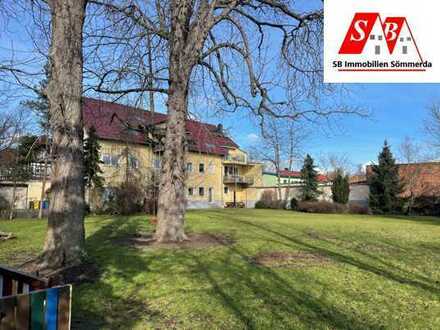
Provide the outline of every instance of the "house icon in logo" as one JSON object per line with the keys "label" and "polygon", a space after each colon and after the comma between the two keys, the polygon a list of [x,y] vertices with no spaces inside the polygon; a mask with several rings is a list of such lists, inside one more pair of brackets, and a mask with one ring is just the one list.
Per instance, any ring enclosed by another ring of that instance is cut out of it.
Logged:
{"label": "house icon in logo", "polygon": [[383,22],[379,13],[356,13],[340,48],[339,55],[356,55],[355,57],[349,56],[353,59],[360,60],[374,60],[385,61],[396,60],[405,61],[424,62],[411,29],[406,17],[387,17]]}

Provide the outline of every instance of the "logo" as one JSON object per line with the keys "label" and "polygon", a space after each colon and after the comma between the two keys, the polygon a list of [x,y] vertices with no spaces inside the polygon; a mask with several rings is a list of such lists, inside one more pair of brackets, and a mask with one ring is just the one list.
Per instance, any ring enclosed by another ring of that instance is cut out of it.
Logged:
{"label": "logo", "polygon": [[[425,81],[426,73],[434,71],[434,64],[428,54],[433,54],[432,50],[425,54],[425,48],[432,46],[433,41],[427,42],[429,36],[425,35],[427,29],[426,25],[434,24],[427,19],[423,20],[423,16],[410,6],[401,5],[393,6],[393,4],[409,3],[408,0],[395,1],[389,0],[373,4],[369,1],[357,0],[327,0],[325,10],[325,77],[328,82],[395,82]],[[371,5],[375,7],[370,10],[357,10],[357,5],[363,9]],[[342,13],[351,11],[349,16],[342,20]],[[384,10],[378,10],[380,6],[385,6]],[[419,44],[420,37],[424,41]],[[385,76],[385,81],[381,80]]]}
{"label": "logo", "polygon": [[390,55],[392,56],[398,44],[402,55],[407,55],[409,48],[417,53],[420,61],[423,61],[410,27],[407,21],[406,17],[387,17],[383,23],[379,13],[356,13],[338,54],[362,54],[368,42],[374,43],[375,54],[379,55],[382,51],[380,41],[385,40]]}

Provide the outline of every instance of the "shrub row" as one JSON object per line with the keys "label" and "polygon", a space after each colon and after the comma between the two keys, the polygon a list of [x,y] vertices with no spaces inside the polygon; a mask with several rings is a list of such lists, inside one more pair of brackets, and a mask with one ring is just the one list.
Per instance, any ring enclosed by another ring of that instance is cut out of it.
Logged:
{"label": "shrub row", "polygon": [[257,209],[284,209],[285,207],[285,202],[282,200],[274,200],[270,201],[264,200],[260,200],[256,202],[255,207]]}
{"label": "shrub row", "polygon": [[300,212],[313,213],[326,213],[341,214],[345,213],[354,214],[369,214],[371,213],[368,207],[357,204],[350,204],[346,205],[342,204],[325,201],[315,201],[311,202],[310,201],[306,202],[298,202],[298,206],[296,210]]}

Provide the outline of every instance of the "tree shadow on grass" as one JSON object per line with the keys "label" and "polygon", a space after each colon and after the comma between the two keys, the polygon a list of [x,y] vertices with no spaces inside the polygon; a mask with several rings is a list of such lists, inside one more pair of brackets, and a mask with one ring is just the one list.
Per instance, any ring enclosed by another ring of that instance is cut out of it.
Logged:
{"label": "tree shadow on grass", "polygon": [[[429,278],[406,271],[401,268],[386,262],[374,255],[364,252],[356,252],[383,264],[384,267],[379,267],[365,261],[337,251],[310,243],[301,239],[298,237],[290,236],[272,229],[260,223],[257,223],[244,220],[233,220],[244,225],[260,229],[266,231],[283,239],[284,240],[278,242],[286,245],[286,242],[294,243],[295,247],[301,247],[307,250],[328,256],[337,261],[340,262],[351,265],[365,271],[370,272],[401,284],[410,285],[434,294],[440,294],[440,287],[438,283]],[[287,246],[293,247],[291,245],[287,244]]]}
{"label": "tree shadow on grass", "polygon": [[86,243],[89,257],[98,264],[101,275],[95,282],[82,284],[74,287],[73,294],[72,329],[131,329],[140,319],[151,320],[163,318],[158,312],[150,309],[147,302],[136,295],[135,276],[140,272],[147,272],[149,267],[149,259],[140,256],[139,251],[114,245],[114,239],[129,234],[135,233],[140,229],[137,221],[130,221],[126,218],[116,217],[105,220],[106,224],[86,238]]}
{"label": "tree shadow on grass", "polygon": [[[291,328],[299,328],[306,327],[312,329],[329,328],[336,329],[380,329],[381,325],[373,321],[356,317],[338,309],[326,301],[325,297],[317,297],[298,287],[291,284],[270,268],[258,266],[249,262],[248,257],[237,248],[233,246],[228,248],[231,256],[240,257],[242,262],[226,262],[221,265],[224,269],[220,272],[215,265],[195,254],[189,253],[190,257],[196,262],[195,273],[211,284],[214,296],[225,308],[233,313],[241,322],[241,327],[248,329]],[[311,277],[306,278],[298,273],[302,281],[323,286]],[[246,303],[252,300],[259,300],[258,306],[251,306]],[[226,283],[222,281],[221,276],[224,272],[228,277]]]}
{"label": "tree shadow on grass", "polygon": [[[199,320],[194,322],[194,327],[203,325],[207,328],[229,328],[233,327],[253,329],[282,328],[296,328],[381,329],[383,325],[369,318],[368,314],[339,309],[326,299],[326,284],[302,272],[294,272],[294,283],[285,279],[283,273],[267,267],[258,266],[251,262],[251,257],[240,244],[195,250],[194,249],[160,250],[149,249],[141,250],[115,245],[115,239],[147,229],[138,221],[114,218],[88,237],[87,244],[91,257],[100,265],[103,275],[96,283],[82,285],[74,290],[73,329],[130,329],[143,320],[156,328],[189,327],[178,318],[187,318],[185,322],[196,314]],[[304,234],[292,235],[270,227],[263,222],[234,219],[226,220],[225,231],[237,228],[227,227],[228,223],[235,223],[258,239],[272,242],[290,249],[301,249],[325,255],[335,260],[399,283],[413,286],[434,293],[439,293],[439,287],[428,278],[416,277],[381,260],[380,267],[363,259],[375,257],[367,254],[362,260],[322,245],[329,242],[312,242],[304,239]],[[150,308],[145,292],[157,299],[165,298],[170,301],[187,296],[192,296],[184,301],[187,309],[178,311],[176,315],[170,317],[167,311]],[[161,277],[167,282],[172,283],[175,277],[189,285],[172,284],[161,288],[162,283],[154,280]],[[308,291],[305,287],[321,288],[321,294]],[[216,316],[220,305],[222,316]],[[219,214],[219,219],[225,220],[224,214]]]}

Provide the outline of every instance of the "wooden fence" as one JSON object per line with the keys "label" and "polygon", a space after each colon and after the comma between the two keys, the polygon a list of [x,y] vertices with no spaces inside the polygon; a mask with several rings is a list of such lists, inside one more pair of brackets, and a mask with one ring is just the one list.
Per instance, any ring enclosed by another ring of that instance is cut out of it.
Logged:
{"label": "wooden fence", "polygon": [[21,329],[25,330],[29,329],[34,330],[66,330],[70,329],[71,301],[71,285],[48,288],[47,282],[39,278],[4,267],[0,267],[0,329],[3,330]]}

